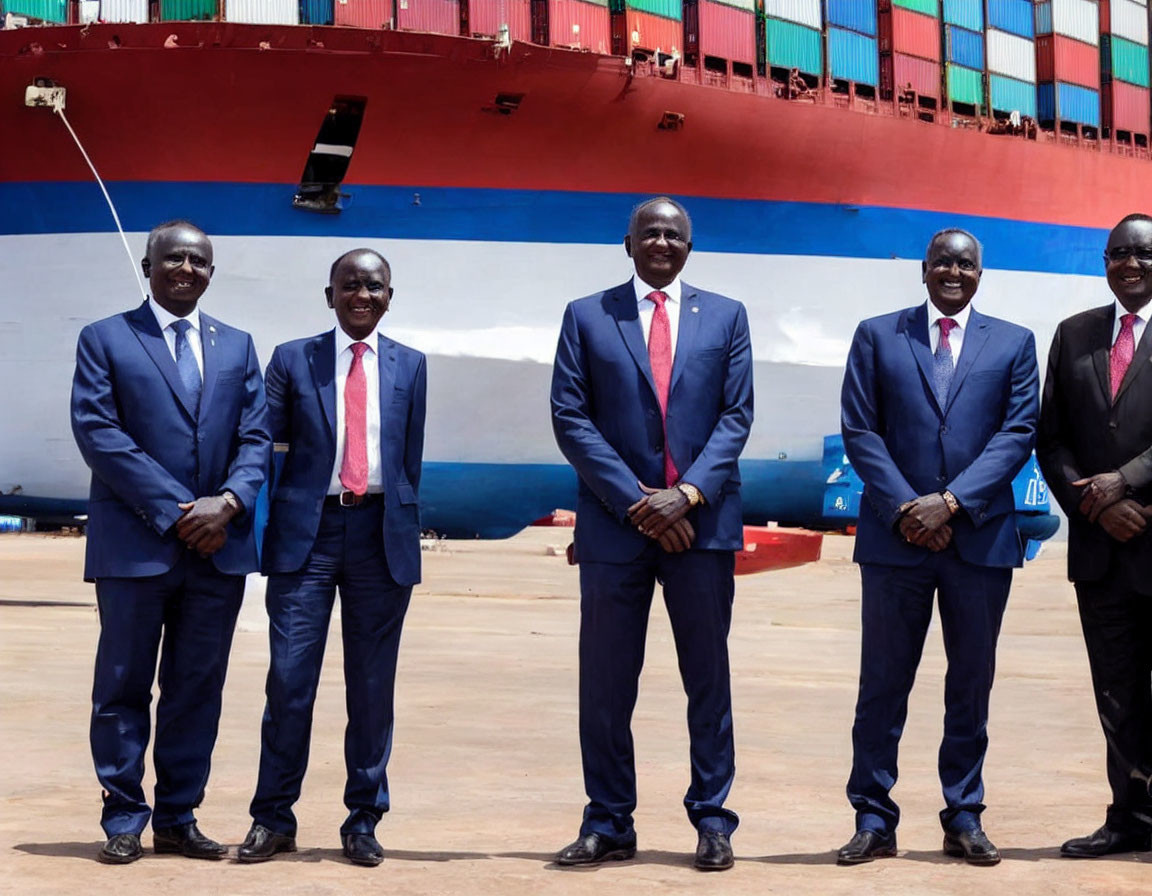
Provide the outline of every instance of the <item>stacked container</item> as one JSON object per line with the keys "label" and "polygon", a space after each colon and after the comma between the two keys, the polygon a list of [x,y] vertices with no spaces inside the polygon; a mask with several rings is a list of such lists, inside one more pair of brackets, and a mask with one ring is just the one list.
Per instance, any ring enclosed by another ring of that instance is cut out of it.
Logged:
{"label": "stacked container", "polygon": [[1038,79],[1037,101],[1038,118],[1042,123],[1065,122],[1097,128],[1100,123],[1100,100],[1099,7],[1095,0],[1047,0],[1035,6],[1037,75]]}
{"label": "stacked container", "polygon": [[1034,39],[1033,8],[1031,0],[987,0],[986,58],[987,58],[989,105],[992,113],[1017,113],[1036,118],[1036,55]]}
{"label": "stacked container", "polygon": [[1102,124],[1114,135],[1118,131],[1147,136],[1150,132],[1149,70],[1149,26],[1147,0],[1104,0],[1100,5],[1100,43]]}
{"label": "stacked container", "polygon": [[334,25],[334,5],[333,0],[300,0],[299,7],[299,16],[301,24],[328,25]]}
{"label": "stacked container", "polygon": [[215,20],[218,16],[218,5],[217,0],[160,0],[160,20],[165,21],[188,20]]}
{"label": "stacked container", "polygon": [[459,0],[468,5],[468,32],[475,36],[498,37],[503,26],[507,26],[510,40],[530,41],[532,33],[531,26],[530,0]]}
{"label": "stacked container", "polygon": [[68,19],[68,0],[4,0],[0,5],[0,21],[5,13],[54,23],[66,23]]}
{"label": "stacked container", "polygon": [[755,0],[687,0],[684,4],[684,33],[685,53],[702,57],[709,61],[718,60],[736,64],[750,76],[756,61],[756,29]]}
{"label": "stacked container", "polygon": [[457,0],[334,0],[334,24],[339,25],[372,29],[386,28],[447,34],[458,34],[460,29],[459,6]]}
{"label": "stacked container", "polygon": [[938,106],[941,93],[941,33],[938,0],[880,0],[878,26],[881,88],[899,96],[909,87],[922,98],[930,99]]}
{"label": "stacked container", "polygon": [[947,96],[951,105],[959,104],[979,110],[984,106],[984,81],[985,57],[983,0],[943,0],[944,40]]}
{"label": "stacked container", "polygon": [[610,54],[611,48],[608,0],[548,0],[548,28],[550,45],[588,51],[601,54]]}
{"label": "stacked container", "polygon": [[819,77],[823,75],[821,26],[822,28],[821,0],[764,0],[765,22],[765,43],[766,63],[769,68],[796,69],[803,73]]}
{"label": "stacked container", "polygon": [[233,22],[290,25],[299,24],[301,7],[300,0],[225,0],[224,12],[227,20]]}
{"label": "stacked container", "polygon": [[635,51],[673,55],[680,55],[683,47],[682,0],[608,0],[611,19],[613,53],[617,55],[630,56]]}
{"label": "stacked container", "polygon": [[879,78],[877,43],[877,18],[875,4],[858,0],[826,0],[827,46],[828,72],[830,78],[870,85],[876,88]]}

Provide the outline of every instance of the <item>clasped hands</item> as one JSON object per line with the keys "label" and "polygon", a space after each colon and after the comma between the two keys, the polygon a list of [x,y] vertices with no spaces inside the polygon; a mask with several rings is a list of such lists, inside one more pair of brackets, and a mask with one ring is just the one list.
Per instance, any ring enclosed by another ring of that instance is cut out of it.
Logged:
{"label": "clasped hands", "polygon": [[1127,484],[1121,472],[1115,471],[1097,474],[1074,481],[1070,485],[1082,489],[1079,511],[1087,517],[1090,522],[1098,523],[1111,537],[1120,542],[1126,542],[1144,531],[1152,514],[1152,507],[1143,506],[1138,502],[1125,496]]}
{"label": "clasped hands", "polygon": [[938,552],[946,548],[952,539],[952,531],[948,521],[952,518],[952,513],[942,494],[930,493],[904,503],[900,507],[899,531],[908,543]]}
{"label": "clasped hands", "polygon": [[691,506],[687,496],[676,487],[657,489],[638,483],[645,496],[628,508],[629,520],[641,533],[658,542],[663,550],[670,553],[679,553],[689,549],[695,536],[694,530],[686,515]]}
{"label": "clasped hands", "polygon": [[227,541],[226,525],[236,515],[237,511],[230,502],[222,496],[204,496],[189,502],[179,503],[178,507],[184,512],[175,525],[176,533],[181,540],[185,542],[190,550],[195,550],[203,558],[207,558],[219,550]]}

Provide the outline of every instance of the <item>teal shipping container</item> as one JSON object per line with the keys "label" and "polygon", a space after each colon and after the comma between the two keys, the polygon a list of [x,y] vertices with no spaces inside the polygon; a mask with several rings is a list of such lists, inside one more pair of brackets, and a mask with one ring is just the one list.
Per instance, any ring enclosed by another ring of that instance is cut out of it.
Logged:
{"label": "teal shipping container", "polygon": [[[627,0],[627,7],[678,21],[682,19],[682,0]],[[610,7],[616,4],[609,3]]]}
{"label": "teal shipping container", "polygon": [[829,69],[832,78],[876,86],[878,82],[878,64],[877,43],[875,39],[852,31],[829,27],[827,33]]}
{"label": "teal shipping container", "polygon": [[1022,115],[1036,117],[1037,103],[1036,84],[994,74],[989,77],[990,106],[993,111],[1009,113],[1017,111]]}
{"label": "teal shipping container", "polygon": [[[937,18],[939,18],[939,0],[892,0],[893,5],[911,10]],[[857,0],[857,2],[869,2],[869,0]]]}
{"label": "teal shipping container", "polygon": [[790,22],[770,18],[765,20],[766,28],[766,49],[768,66],[786,68],[796,68],[803,73],[818,76],[823,74],[821,39],[821,32]]}
{"label": "teal shipping container", "polygon": [[1149,48],[1115,35],[1101,35],[1101,62],[1104,75],[1131,84],[1143,87],[1149,87]]}
{"label": "teal shipping container", "polygon": [[943,0],[943,19],[946,24],[955,25],[970,31],[980,32],[984,30],[984,0]]}
{"label": "teal shipping container", "polygon": [[200,20],[215,20],[218,15],[218,9],[217,0],[160,0],[160,18],[164,21]]}
{"label": "teal shipping container", "polygon": [[67,16],[68,0],[4,0],[0,5],[0,17],[5,13],[9,13],[15,16],[22,16],[54,23],[67,23]]}
{"label": "teal shipping container", "polygon": [[961,103],[973,105],[978,107],[984,105],[984,96],[982,72],[952,64],[947,64],[947,87],[949,100],[954,103]]}

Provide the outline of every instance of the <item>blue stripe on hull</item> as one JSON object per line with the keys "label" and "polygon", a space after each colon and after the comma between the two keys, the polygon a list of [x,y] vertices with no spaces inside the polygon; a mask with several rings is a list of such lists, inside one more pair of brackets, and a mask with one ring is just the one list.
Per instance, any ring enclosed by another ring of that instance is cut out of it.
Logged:
{"label": "blue stripe on hull", "polygon": [[[325,215],[295,210],[290,205],[295,185],[223,183],[118,182],[108,185],[126,229],[144,233],[161,220],[187,216],[213,235],[307,237],[339,237],[584,244],[616,244],[622,239],[629,211],[645,195],[571,192],[345,185],[350,197],[342,214]],[[697,251],[869,258],[920,258],[931,233],[948,225],[970,229],[985,245],[985,266],[998,269],[1096,275],[1101,274],[1100,249],[1106,239],[1106,230],[919,210],[796,202],[685,197],[694,221]],[[0,234],[36,234],[106,232],[113,229],[111,218],[95,183],[0,183]]]}

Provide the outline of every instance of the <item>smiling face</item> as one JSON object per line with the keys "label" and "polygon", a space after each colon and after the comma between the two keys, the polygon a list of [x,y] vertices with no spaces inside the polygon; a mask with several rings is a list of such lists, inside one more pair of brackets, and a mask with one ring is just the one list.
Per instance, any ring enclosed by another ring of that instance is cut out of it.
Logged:
{"label": "smiling face", "polygon": [[183,318],[195,310],[197,302],[206,290],[214,271],[212,243],[204,233],[192,225],[179,224],[163,228],[150,235],[147,254],[142,263],[143,274],[148,278],[152,297],[159,305],[171,313]]}
{"label": "smiling face", "polygon": [[644,206],[638,212],[624,241],[625,250],[633,260],[637,275],[646,283],[658,289],[665,287],[673,281],[683,268],[692,247],[690,225],[684,214],[672,204],[665,201],[657,201]]}
{"label": "smiling face", "polygon": [[369,250],[354,250],[340,259],[333,270],[330,284],[325,291],[329,307],[334,309],[340,328],[354,340],[363,340],[371,334],[388,308],[393,291],[390,285],[390,273],[387,265],[379,255]]}
{"label": "smiling face", "polygon": [[1138,219],[1121,222],[1110,234],[1104,258],[1106,275],[1110,288],[1123,307],[1130,313],[1139,312],[1152,298],[1152,221]]}
{"label": "smiling face", "polygon": [[923,280],[927,287],[930,299],[940,312],[947,316],[955,315],[967,306],[977,290],[982,273],[979,247],[974,238],[963,232],[947,232],[934,239],[929,248],[922,266]]}

